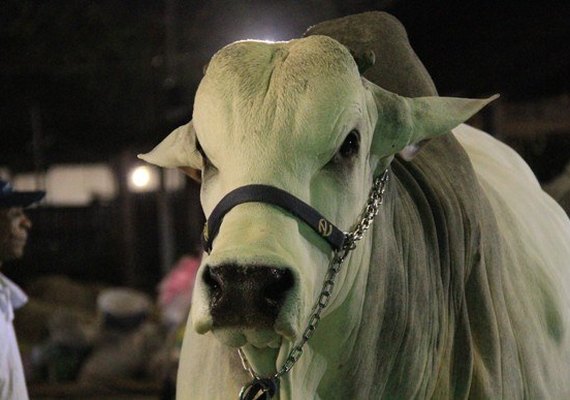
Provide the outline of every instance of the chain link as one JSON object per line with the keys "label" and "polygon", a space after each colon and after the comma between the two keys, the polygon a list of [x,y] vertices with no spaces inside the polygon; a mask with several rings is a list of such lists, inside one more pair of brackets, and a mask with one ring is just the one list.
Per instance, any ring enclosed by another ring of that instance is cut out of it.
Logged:
{"label": "chain link", "polygon": [[[271,379],[278,380],[280,377],[289,372],[294,365],[302,355],[304,346],[314,333],[320,321],[322,312],[329,303],[335,284],[335,280],[340,270],[343,263],[351,251],[356,248],[356,243],[364,237],[364,235],[371,225],[383,202],[386,185],[389,179],[388,170],[385,170],[382,174],[375,179],[372,186],[367,203],[364,209],[359,222],[350,232],[345,233],[346,237],[342,248],[335,251],[326,273],[322,289],[312,311],[308,324],[303,333],[298,343],[293,347],[284,363],[277,373],[275,373]],[[238,352],[244,368],[255,380],[260,378],[256,373],[248,361],[242,349],[239,347]]]}

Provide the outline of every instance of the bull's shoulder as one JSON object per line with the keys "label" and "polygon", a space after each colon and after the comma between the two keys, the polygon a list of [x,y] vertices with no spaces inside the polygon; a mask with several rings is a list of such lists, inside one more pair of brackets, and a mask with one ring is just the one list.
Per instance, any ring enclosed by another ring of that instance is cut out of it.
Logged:
{"label": "bull's shoulder", "polygon": [[453,130],[454,136],[466,151],[470,160],[477,171],[478,175],[493,175],[497,176],[497,171],[499,174],[499,178],[513,177],[518,181],[514,184],[530,185],[533,190],[539,188],[539,184],[535,176],[530,168],[522,158],[510,147],[486,133],[469,125],[462,124]]}
{"label": "bull's shoulder", "polygon": [[[468,391],[475,398],[523,397],[526,389],[528,398],[566,398],[567,388],[563,375],[570,364],[570,320],[567,312],[570,308],[570,222],[562,210],[540,187],[529,167],[513,150],[484,133],[467,126],[461,126],[450,136],[430,141],[411,163],[397,160],[393,163],[394,179],[389,198],[392,209],[394,248],[388,256],[379,254],[373,261],[379,264],[387,258],[400,265],[398,269],[372,269],[386,275],[405,271],[399,279],[407,290],[392,286],[385,289],[393,295],[398,294],[398,304],[406,304],[407,316],[416,315],[413,326],[402,323],[398,338],[407,328],[415,334],[403,337],[400,349],[417,347],[417,342],[403,340],[408,337],[434,336],[442,346],[460,346],[464,358],[461,365],[470,365],[471,386],[453,389]],[[385,249],[392,237],[384,234],[386,223],[375,227],[375,246]],[[432,353],[441,355],[440,363],[450,370],[460,367],[435,348]],[[382,276],[374,271],[369,282],[397,282],[397,278]],[[401,315],[401,309],[388,303],[385,312],[391,315]],[[405,358],[394,355],[408,372],[414,367],[412,362],[405,364]],[[438,388],[448,387],[445,378],[439,375]],[[438,337],[439,332],[455,332],[451,336]],[[465,318],[459,326],[445,326],[461,319]],[[436,318],[449,312],[455,316]],[[391,330],[401,326],[393,322]],[[494,377],[486,381],[483,377]]]}
{"label": "bull's shoulder", "polygon": [[[558,204],[543,191],[529,167],[515,151],[483,132],[462,124],[454,133],[467,152],[474,168],[479,183],[492,208],[498,240],[483,240],[482,245],[491,256],[483,259],[485,272],[493,297],[498,323],[503,338],[510,337],[518,344],[517,357],[525,362],[515,368],[522,370],[522,376],[528,388],[530,398],[566,398],[569,390],[564,378],[570,363],[570,321],[568,317],[570,306],[570,270],[567,265],[570,258],[570,221]],[[565,388],[567,394],[561,396],[559,390]],[[503,307],[497,299],[502,299]]]}
{"label": "bull's shoulder", "polygon": [[463,124],[454,130],[454,135],[466,151],[475,171],[478,183],[491,205],[497,221],[498,227],[510,242],[515,242],[518,237],[520,243],[529,243],[524,247],[548,248],[551,244],[555,253],[564,254],[569,254],[568,238],[570,238],[570,223],[564,211],[547,193],[543,191],[537,179],[525,161],[512,149],[503,143],[482,131]]}

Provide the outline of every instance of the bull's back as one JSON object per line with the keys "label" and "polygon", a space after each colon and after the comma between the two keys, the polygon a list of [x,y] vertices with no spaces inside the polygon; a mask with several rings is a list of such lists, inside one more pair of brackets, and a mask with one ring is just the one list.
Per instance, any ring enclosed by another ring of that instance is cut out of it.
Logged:
{"label": "bull's back", "polygon": [[526,396],[530,398],[569,398],[570,384],[567,379],[570,373],[570,222],[561,207],[541,189],[537,180],[528,166],[512,149],[483,132],[463,124],[454,130],[454,134],[468,154],[483,192],[491,205],[499,232],[500,242],[486,245],[495,246],[502,262],[492,267],[500,269],[500,292],[493,293],[494,298],[502,295],[506,310],[503,318],[516,342],[516,353]]}

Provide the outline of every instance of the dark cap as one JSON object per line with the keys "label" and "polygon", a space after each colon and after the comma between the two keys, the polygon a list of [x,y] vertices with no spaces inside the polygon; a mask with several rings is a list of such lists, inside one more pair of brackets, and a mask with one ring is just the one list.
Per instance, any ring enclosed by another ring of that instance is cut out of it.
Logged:
{"label": "dark cap", "polygon": [[34,203],[40,201],[45,195],[45,191],[15,191],[11,185],[6,181],[0,179],[0,208],[15,207],[25,207],[29,206]]}

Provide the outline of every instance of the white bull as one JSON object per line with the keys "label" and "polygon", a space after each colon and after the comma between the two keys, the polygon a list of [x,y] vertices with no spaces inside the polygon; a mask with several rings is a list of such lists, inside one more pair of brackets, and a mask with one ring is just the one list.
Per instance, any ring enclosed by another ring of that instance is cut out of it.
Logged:
{"label": "white bull", "polygon": [[[405,98],[389,92],[362,78],[349,51],[335,40],[319,35],[287,42],[271,43],[248,41],[234,43],[220,50],[212,59],[196,94],[193,121],[177,129],[143,159],[161,166],[201,170],[201,202],[207,217],[226,193],[247,184],[263,184],[281,188],[312,206],[341,229],[348,231],[359,221],[374,177],[388,168],[390,175],[383,204],[371,228],[342,266],[328,305],[315,332],[291,371],[283,375],[275,398],[283,399],[557,399],[570,398],[570,223],[560,208],[544,194],[526,164],[511,150],[479,130],[461,124],[489,101],[437,97]],[[236,348],[241,348],[257,375],[267,377],[277,372],[304,331],[333,254],[327,242],[288,211],[257,201],[233,207],[225,216],[209,254],[205,255],[198,275],[178,373],[178,399],[233,399],[251,379],[240,363]],[[418,152],[418,143],[434,138]]]}

